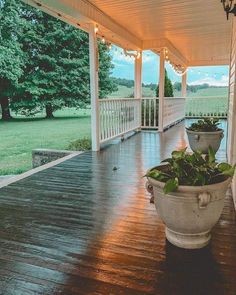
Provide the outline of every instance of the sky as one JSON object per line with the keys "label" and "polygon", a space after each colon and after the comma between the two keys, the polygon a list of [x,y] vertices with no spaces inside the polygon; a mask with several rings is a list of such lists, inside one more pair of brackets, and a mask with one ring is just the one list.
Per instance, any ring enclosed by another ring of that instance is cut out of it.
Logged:
{"label": "sky", "polygon": [[[187,83],[190,85],[197,85],[207,83],[212,86],[228,86],[228,66],[208,66],[206,67],[192,67],[188,69],[187,76]],[[112,76],[119,78],[134,79],[134,59],[130,57],[124,55],[123,51],[120,47],[113,46],[111,50],[112,59],[114,66]],[[159,79],[159,56],[155,54],[150,51],[143,51],[143,83],[147,84],[152,83],[156,83]],[[166,67],[169,77],[173,83],[181,81],[181,77],[175,73],[168,63],[166,63]]]}

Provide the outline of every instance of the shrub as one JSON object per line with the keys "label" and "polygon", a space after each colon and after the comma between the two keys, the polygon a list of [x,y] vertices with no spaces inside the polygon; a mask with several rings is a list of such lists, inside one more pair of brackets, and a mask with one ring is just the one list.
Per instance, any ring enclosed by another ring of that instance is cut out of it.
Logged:
{"label": "shrub", "polygon": [[92,147],[91,140],[90,138],[81,138],[83,139],[79,139],[74,141],[70,143],[67,149],[69,150],[78,151],[84,151],[91,150]]}

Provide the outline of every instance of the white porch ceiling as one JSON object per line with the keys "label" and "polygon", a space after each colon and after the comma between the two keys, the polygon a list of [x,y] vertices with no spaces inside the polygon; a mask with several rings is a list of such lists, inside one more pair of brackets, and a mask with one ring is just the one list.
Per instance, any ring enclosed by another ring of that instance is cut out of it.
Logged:
{"label": "white porch ceiling", "polygon": [[231,26],[230,21],[227,22],[220,0],[128,0],[91,0],[89,1],[133,34],[142,40],[152,40],[163,38],[167,38],[184,57],[188,60],[189,64],[222,63],[228,62],[230,49],[230,32]]}
{"label": "white porch ceiling", "polygon": [[[98,24],[102,34],[111,41],[126,48],[133,49],[150,49],[157,52],[162,47],[168,47],[172,54],[184,64],[191,66],[198,65],[206,65],[229,64],[231,29],[231,21],[227,21],[220,0],[128,0],[56,0],[39,0],[44,10],[54,15],[58,12],[63,15],[61,18],[68,22],[68,20],[75,25],[79,21],[82,28],[86,30],[86,25],[91,22]],[[28,3],[35,6],[35,2],[31,0],[23,0]]]}

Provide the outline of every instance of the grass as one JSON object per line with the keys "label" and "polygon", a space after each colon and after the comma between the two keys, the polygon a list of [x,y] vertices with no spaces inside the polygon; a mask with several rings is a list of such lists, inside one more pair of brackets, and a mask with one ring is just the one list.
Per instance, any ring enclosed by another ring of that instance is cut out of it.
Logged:
{"label": "grass", "polygon": [[[17,174],[29,170],[32,162],[31,155],[33,149],[38,148],[65,149],[68,147],[71,142],[74,142],[79,139],[90,138],[90,110],[65,109],[60,111],[55,112],[55,118],[51,120],[45,119],[44,120],[45,114],[39,114],[33,118],[25,118],[19,115],[15,115],[13,120],[9,122],[0,122],[0,148],[1,152],[0,157],[0,175]],[[227,96],[227,87],[223,88],[212,88],[200,90],[196,93],[190,93],[189,97],[204,96]],[[224,109],[227,108],[227,99],[219,99],[215,101],[203,98],[200,104],[206,110],[212,111],[218,108],[217,105]],[[111,94],[111,97],[128,97],[134,92],[133,88],[128,88],[120,85],[118,92]],[[149,88],[143,88],[143,96],[151,97],[155,96],[155,92],[150,90]],[[187,103],[187,108],[194,109],[196,108],[194,99],[190,99]],[[180,93],[176,93],[175,96],[180,96]]]}
{"label": "grass", "polygon": [[[202,89],[196,92],[197,93],[192,92],[188,92],[188,97],[192,97],[215,96],[224,96],[226,97],[228,93],[228,87],[214,87],[212,88]],[[118,86],[118,91],[114,92],[109,95],[109,97],[114,98],[126,98],[131,96],[129,95],[133,95],[134,91],[134,87],[130,88],[123,86]],[[142,89],[143,97],[155,97],[155,90],[151,90],[150,88],[144,87]],[[179,97],[181,96],[181,92],[174,91],[174,96]]]}
{"label": "grass", "polygon": [[80,138],[90,137],[90,112],[88,111],[65,110],[55,113],[56,118],[52,119],[44,119],[38,118],[34,119],[16,118],[9,122],[0,122],[0,128],[1,140],[0,145],[1,149],[0,164],[0,175],[17,174],[31,169],[31,153],[33,149],[38,148],[67,149],[69,143]]}
{"label": "grass", "polygon": [[[118,91],[114,92],[109,95],[110,98],[126,98],[132,96],[130,95],[134,95],[134,88],[129,88],[125,86],[118,86]],[[155,91],[151,90],[150,88],[144,87],[143,88],[143,97],[154,97],[155,95]]]}
{"label": "grass", "polygon": [[225,117],[227,113],[228,107],[228,101],[227,97],[203,97],[199,98],[189,97],[186,100],[186,116],[217,116],[221,117],[221,116]]}

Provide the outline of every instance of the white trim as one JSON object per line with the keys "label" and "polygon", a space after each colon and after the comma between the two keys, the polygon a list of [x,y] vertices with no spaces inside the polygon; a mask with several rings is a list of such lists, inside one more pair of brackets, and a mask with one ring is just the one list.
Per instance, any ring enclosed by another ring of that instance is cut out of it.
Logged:
{"label": "white trim", "polygon": [[138,116],[137,121],[139,126],[141,127],[142,108],[141,104],[142,104],[142,66],[142,51],[140,51],[139,59],[137,56],[135,59],[135,77],[134,97],[135,99],[139,99],[139,107],[137,115]]}
{"label": "white trim", "polygon": [[134,84],[135,82],[134,89],[134,98],[137,99],[141,99],[142,97],[142,52],[140,52],[140,56],[138,59],[136,56],[135,61],[135,73],[134,78],[135,76]]}
{"label": "white trim", "polygon": [[122,101],[139,101],[139,99],[133,98],[111,98],[109,99],[106,98],[102,99],[98,99],[99,102],[107,102]]}
{"label": "white trim", "polygon": [[125,131],[126,132],[122,132],[109,138],[105,139],[100,141],[101,144],[103,144],[110,141],[115,139],[119,137],[121,137],[133,131],[139,130],[140,128],[140,126],[136,126],[138,127],[135,127]]}
{"label": "white trim", "polygon": [[187,72],[185,72],[182,76],[181,91],[182,97],[184,97],[184,99],[187,95]]}
{"label": "white trim", "polygon": [[171,56],[171,60],[175,62],[175,63],[179,63],[184,66],[187,67],[188,65],[188,61],[178,49],[166,38],[159,38],[161,39],[147,40],[143,40],[143,44],[142,49],[145,50],[152,50],[156,53],[159,54],[162,48],[167,48],[169,52],[169,56]]}
{"label": "white trim", "polygon": [[165,60],[164,49],[162,49],[160,53],[160,60],[159,77],[159,111],[158,126],[158,130],[162,133],[164,129],[163,124],[164,106],[164,93],[165,75]]}
{"label": "white trim", "polygon": [[99,151],[100,149],[99,134],[100,136],[99,125],[100,125],[99,120],[99,103],[98,98],[99,94],[98,85],[98,77],[99,59],[98,52],[97,37],[95,31],[95,25],[91,24],[90,26],[89,37],[89,54],[90,76],[90,84],[91,106],[91,128],[92,146],[92,150],[95,151]]}
{"label": "white trim", "polygon": [[217,65],[228,66],[230,62],[230,59],[213,59],[209,60],[199,60],[189,61],[188,63],[188,67],[192,67],[205,66],[215,66]]}
{"label": "white trim", "polygon": [[61,163],[74,157],[79,155],[83,153],[84,152],[72,152],[71,154],[56,160],[49,163],[45,164],[41,166],[30,170],[26,172],[12,177],[7,179],[0,182],[0,189],[18,181],[24,179],[37,173],[52,167]]}

